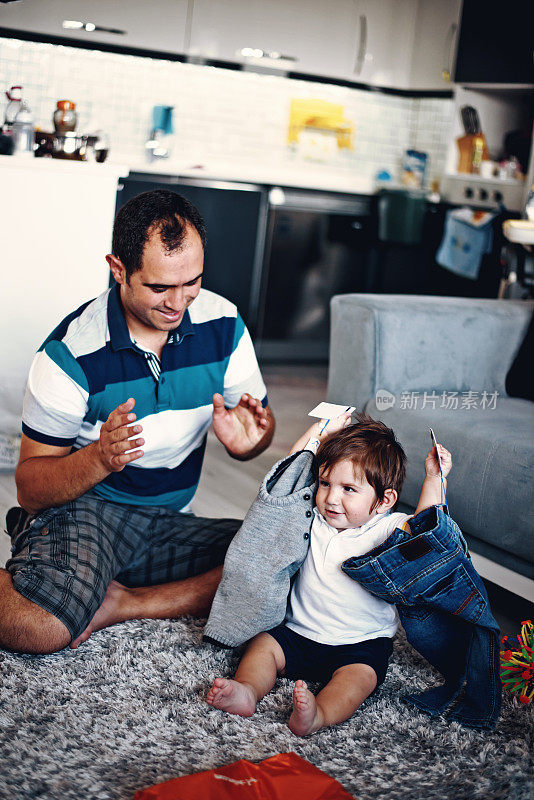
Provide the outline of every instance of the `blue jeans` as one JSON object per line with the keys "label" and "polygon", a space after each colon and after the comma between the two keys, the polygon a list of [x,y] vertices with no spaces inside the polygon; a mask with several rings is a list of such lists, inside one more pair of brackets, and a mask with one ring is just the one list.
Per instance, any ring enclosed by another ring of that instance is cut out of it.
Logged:
{"label": "blue jeans", "polygon": [[472,565],[465,541],[456,523],[436,506],[432,506],[409,521],[412,533],[396,529],[386,542],[366,555],[347,559],[342,566],[343,571],[373,594],[396,606],[409,642],[443,675],[445,682],[420,694],[406,695],[404,700],[433,715],[449,711],[449,718],[474,728],[493,729],[499,716],[501,701],[501,687],[499,663],[499,628],[492,614],[483,582]]}

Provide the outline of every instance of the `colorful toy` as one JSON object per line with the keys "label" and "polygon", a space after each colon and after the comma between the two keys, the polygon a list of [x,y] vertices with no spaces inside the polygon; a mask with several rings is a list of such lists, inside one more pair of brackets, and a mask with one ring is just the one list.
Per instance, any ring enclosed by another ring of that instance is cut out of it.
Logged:
{"label": "colorful toy", "polygon": [[516,636],[506,636],[502,638],[501,643],[506,648],[500,651],[501,667],[501,678],[504,688],[517,695],[520,703],[529,704],[534,698],[534,662],[533,658],[534,640],[534,626],[531,620],[521,622],[521,632]]}

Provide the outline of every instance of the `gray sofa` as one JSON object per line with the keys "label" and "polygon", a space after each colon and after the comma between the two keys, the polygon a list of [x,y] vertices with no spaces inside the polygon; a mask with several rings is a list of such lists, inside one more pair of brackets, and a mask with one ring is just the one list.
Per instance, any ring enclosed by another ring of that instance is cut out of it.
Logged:
{"label": "gray sofa", "polygon": [[408,508],[415,508],[424,472],[424,459],[431,446],[428,429],[431,425],[437,437],[454,455],[447,495],[450,513],[464,532],[480,575],[534,601],[534,402],[506,395],[505,378],[522,344],[534,310],[533,301],[491,300],[403,295],[350,294],[333,297],[331,304],[331,331],[328,400],[353,405],[392,427],[405,449],[408,458],[407,477],[400,501]]}

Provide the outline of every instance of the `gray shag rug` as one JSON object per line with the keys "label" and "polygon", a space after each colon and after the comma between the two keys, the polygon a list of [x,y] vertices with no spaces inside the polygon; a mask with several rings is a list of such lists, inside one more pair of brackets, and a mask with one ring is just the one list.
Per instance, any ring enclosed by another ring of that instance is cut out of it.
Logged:
{"label": "gray shag rug", "polygon": [[526,800],[534,797],[534,709],[505,696],[501,718],[494,732],[477,732],[439,718],[431,718],[400,702],[401,694],[436,684],[436,675],[399,633],[386,681],[377,696],[369,699],[349,721],[304,739],[294,736],[285,725],[291,709],[292,681],[280,679],[250,720],[228,715],[207,705],[204,699],[214,677],[233,675],[238,654],[201,643],[203,620],[184,619],[177,621],[131,621],[97,633],[76,651],[68,650],[44,657],[22,656],[0,651],[0,797],[12,800],[130,800],[138,789],[179,776],[216,767],[244,758],[256,762],[280,752],[294,751],[335,778],[358,800],[460,800],[471,797],[486,800]]}

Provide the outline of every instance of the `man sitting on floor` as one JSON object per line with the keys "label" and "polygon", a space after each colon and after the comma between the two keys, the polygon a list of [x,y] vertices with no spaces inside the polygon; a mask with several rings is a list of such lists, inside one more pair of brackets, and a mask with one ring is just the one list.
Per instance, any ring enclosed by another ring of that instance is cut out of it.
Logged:
{"label": "man sitting on floor", "polygon": [[84,642],[92,632],[126,619],[166,618],[207,613],[219,582],[226,549],[241,523],[237,520],[197,518],[189,507],[198,484],[209,424],[232,457],[245,461],[263,451],[272,441],[274,422],[249,334],[233,303],[201,288],[206,230],[198,212],[187,200],[170,191],[146,192],[130,200],[117,214],[113,234],[113,254],[106,257],[117,284],[64,319],[40,348],[30,370],[23,411],[23,436],[16,476],[19,503],[31,515],[8,513],[8,531],[13,538],[12,556],[0,574],[0,646],[25,653],[48,653]]}

